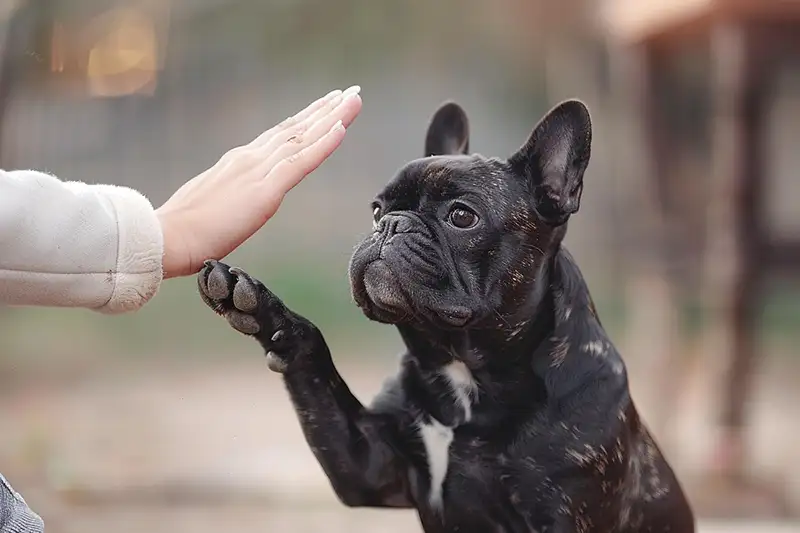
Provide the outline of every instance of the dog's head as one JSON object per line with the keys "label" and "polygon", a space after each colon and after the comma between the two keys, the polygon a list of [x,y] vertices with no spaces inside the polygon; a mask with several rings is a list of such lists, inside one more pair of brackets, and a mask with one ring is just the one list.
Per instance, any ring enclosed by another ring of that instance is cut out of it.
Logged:
{"label": "dog's head", "polygon": [[539,123],[523,146],[508,159],[469,155],[469,126],[464,110],[455,103],[446,103],[434,114],[425,139],[425,157],[406,164],[372,203],[373,231],[357,246],[350,263],[350,279],[354,299],[370,319],[386,323],[409,323],[442,329],[491,327],[500,324],[508,327],[530,299],[533,287],[544,265],[561,243],[568,218],[579,209],[584,173],[590,157],[591,125],[588,109],[580,102],[572,99],[553,108]]}

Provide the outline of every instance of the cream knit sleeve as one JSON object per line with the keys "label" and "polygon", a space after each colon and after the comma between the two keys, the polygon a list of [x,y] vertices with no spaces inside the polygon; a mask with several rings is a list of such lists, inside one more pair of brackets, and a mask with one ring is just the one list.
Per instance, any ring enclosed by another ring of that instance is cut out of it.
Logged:
{"label": "cream knit sleeve", "polygon": [[0,304],[91,308],[104,313],[119,313],[138,309],[156,294],[162,280],[163,237],[158,219],[151,204],[143,195],[131,189],[109,185],[93,185],[77,182],[63,182],[51,175],[31,170],[0,171]]}

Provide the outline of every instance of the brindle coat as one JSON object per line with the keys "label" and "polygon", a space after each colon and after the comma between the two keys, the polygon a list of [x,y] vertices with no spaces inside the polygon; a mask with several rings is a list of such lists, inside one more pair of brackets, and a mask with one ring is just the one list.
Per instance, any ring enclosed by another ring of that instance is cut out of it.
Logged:
{"label": "brindle coat", "polygon": [[425,532],[694,533],[693,513],[671,468],[637,414],[629,392],[624,362],[603,329],[579,268],[561,244],[569,216],[577,212],[592,139],[588,112],[581,102],[568,101],[555,108],[537,126],[527,143],[508,160],[468,154],[468,124],[461,107],[448,103],[436,113],[427,133],[425,158],[408,163],[376,198],[374,231],[356,248],[349,268],[354,298],[370,319],[395,324],[407,348],[397,373],[367,408],[356,399],[336,370],[323,336],[311,322],[288,309],[277,296],[241,270],[211,260],[198,278],[203,299],[241,332],[254,336],[266,351],[270,368],[281,373],[310,447],[342,502],[349,506],[416,508]]}

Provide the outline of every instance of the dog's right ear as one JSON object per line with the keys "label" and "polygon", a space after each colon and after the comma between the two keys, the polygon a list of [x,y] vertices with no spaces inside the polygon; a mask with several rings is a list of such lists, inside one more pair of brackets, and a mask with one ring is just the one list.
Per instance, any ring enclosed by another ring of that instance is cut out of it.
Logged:
{"label": "dog's right ear", "polygon": [[468,153],[469,147],[469,125],[465,111],[455,102],[447,102],[440,107],[434,115],[428,128],[425,141],[425,157],[440,155],[455,155]]}

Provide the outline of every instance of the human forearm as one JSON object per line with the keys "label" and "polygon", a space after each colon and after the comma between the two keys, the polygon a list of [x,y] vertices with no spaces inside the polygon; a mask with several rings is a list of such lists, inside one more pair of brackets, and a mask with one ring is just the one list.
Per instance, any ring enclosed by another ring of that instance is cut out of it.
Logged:
{"label": "human forearm", "polygon": [[91,308],[111,314],[138,309],[155,294],[162,279],[163,241],[160,224],[150,203],[145,197],[131,189],[106,185],[89,185],[77,182],[63,182],[50,175],[28,170],[9,172],[0,171],[0,303],[16,305],[36,305]]}

